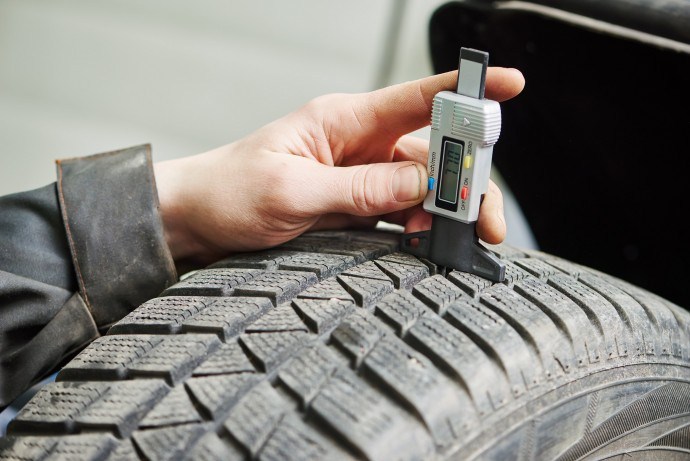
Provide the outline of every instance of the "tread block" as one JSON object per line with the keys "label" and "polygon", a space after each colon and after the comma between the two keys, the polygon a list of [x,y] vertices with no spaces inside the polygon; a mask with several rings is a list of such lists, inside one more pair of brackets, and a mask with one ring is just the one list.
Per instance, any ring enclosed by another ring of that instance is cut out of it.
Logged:
{"label": "tread block", "polygon": [[299,331],[288,331],[284,332],[255,333],[245,334],[240,337],[240,341],[250,355],[253,360],[259,367],[261,371],[266,372],[270,371],[288,358],[297,349],[306,343],[309,339],[310,335],[307,333]]}
{"label": "tread block", "polygon": [[264,445],[258,457],[258,461],[311,461],[332,460],[336,461],[353,459],[344,453],[331,442],[303,422],[295,415],[289,414],[281,420]]}
{"label": "tread block", "polygon": [[186,424],[177,426],[144,430],[137,431],[133,435],[134,442],[141,452],[143,453],[147,460],[154,461],[178,460],[183,458],[196,441],[210,428],[208,424]]}
{"label": "tread block", "polygon": [[110,328],[107,334],[131,334],[142,333],[167,334],[179,332],[183,321],[201,311],[214,302],[215,298],[191,296],[170,296],[151,299],[144,303]]}
{"label": "tread block", "polygon": [[299,398],[302,408],[306,408],[339,365],[337,358],[333,352],[327,347],[318,341],[307,348],[303,353],[291,359],[285,366],[281,368],[278,374],[279,381],[289,389],[294,394]]}
{"label": "tread block", "polygon": [[553,275],[561,273],[556,267],[548,264],[540,259],[532,258],[520,258],[513,261],[514,264],[520,268],[528,272],[532,275],[540,279],[544,280]]}
{"label": "tread block", "polygon": [[208,356],[209,352],[214,350],[221,344],[215,335],[181,335],[168,337],[145,355],[132,363],[128,368],[130,377],[156,377],[165,379],[172,387],[188,375]]}
{"label": "tread block", "polygon": [[113,437],[106,434],[86,434],[78,436],[61,437],[61,439],[51,451],[48,460],[75,460],[77,455],[79,460],[98,460],[102,459],[116,447],[118,441]]}
{"label": "tread block", "polygon": [[381,268],[371,261],[368,261],[348,269],[342,272],[342,275],[357,277],[367,278],[386,281],[391,281],[391,279],[385,274]]}
{"label": "tread block", "polygon": [[109,335],[98,338],[61,369],[57,376],[56,381],[99,380],[119,380],[128,378],[128,367],[139,358],[147,354],[162,341],[166,338],[165,336],[149,335]]}
{"label": "tread block", "polygon": [[428,314],[423,317],[409,330],[408,341],[416,349],[422,352],[440,367],[456,378],[471,396],[475,407],[480,415],[485,415],[503,406],[510,400],[511,392],[507,377],[495,363],[472,341],[463,333],[437,315]]}
{"label": "tread block", "polygon": [[352,312],[355,308],[354,301],[346,301],[339,299],[298,299],[292,301],[294,309],[309,328],[319,334],[322,334],[327,331],[336,326],[342,318]]}
{"label": "tread block", "polygon": [[353,257],[356,263],[364,262],[386,254],[391,251],[390,245],[376,242],[344,241],[339,241],[331,239],[323,239],[299,237],[281,245],[281,248],[288,250],[344,255]]}
{"label": "tread block", "polygon": [[591,322],[584,311],[577,306],[573,301],[551,286],[535,278],[528,278],[515,284],[514,290],[533,303],[549,316],[571,343],[578,366],[585,366],[589,363],[595,363],[599,361],[603,350],[603,341],[596,328]]}
{"label": "tread block", "polygon": [[236,374],[213,376],[194,377],[188,380],[185,385],[190,395],[198,405],[206,418],[216,420],[220,417],[230,408],[248,391],[260,380],[259,375],[254,373],[236,373]]}
{"label": "tread block", "polygon": [[454,383],[447,378],[425,357],[411,348],[398,338],[389,335],[381,339],[364,360],[364,368],[395,394],[407,408],[411,408],[424,422],[438,446],[447,446],[462,434],[467,432],[478,423],[477,415],[471,410],[472,404],[466,394],[459,392]]}
{"label": "tread block", "polygon": [[556,268],[560,271],[573,277],[576,278],[581,274],[587,272],[588,268],[577,264],[570,261],[555,257],[549,257],[545,262],[550,265]]}
{"label": "tread block", "polygon": [[308,332],[308,329],[290,304],[283,304],[267,311],[268,312],[245,328],[246,333],[259,332],[299,331]]}
{"label": "tread block", "polygon": [[461,297],[449,306],[444,318],[470,338],[490,357],[495,360],[500,369],[506,374],[511,385],[511,391],[515,397],[522,395],[527,390],[532,388],[540,383],[539,375],[541,370],[535,370],[535,358],[523,340],[505,320],[486,307],[473,300],[469,301]]}
{"label": "tread block", "polygon": [[414,324],[427,310],[426,306],[408,291],[397,290],[388,295],[376,304],[375,311],[376,316],[381,318],[393,327],[398,336],[403,337]]}
{"label": "tread block", "polygon": [[495,254],[500,258],[506,260],[510,260],[524,257],[526,253],[516,248],[506,244],[489,244],[485,242],[481,242],[485,247]]}
{"label": "tread block", "polygon": [[41,436],[5,437],[0,439],[0,461],[54,460],[73,460],[77,454],[79,460],[90,461],[103,460],[117,446],[117,439],[107,434],[82,434],[66,436]]}
{"label": "tread block", "polygon": [[419,257],[419,261],[423,263],[429,270],[430,275],[444,275],[447,271],[446,267],[437,264],[425,258]]}
{"label": "tread block", "polygon": [[264,381],[258,385],[239,400],[237,404],[232,408],[223,426],[250,454],[254,458],[270,435],[282,419],[284,414],[291,409],[291,404],[282,398],[272,386]]}
{"label": "tread block", "polygon": [[401,460],[424,459],[434,452],[434,445],[428,434],[418,422],[408,417],[400,410],[366,384],[350,370],[343,368],[336,371],[312,402],[311,409],[315,417],[327,425],[368,460],[388,460],[392,458],[391,447],[395,446],[395,458]]}
{"label": "tread block", "polygon": [[513,263],[509,261],[504,261],[506,266],[505,271],[505,279],[502,283],[507,285],[511,285],[518,281],[526,278],[532,276],[529,272],[525,270]]}
{"label": "tread block", "polygon": [[597,328],[604,340],[606,358],[622,357],[628,355],[628,344],[629,338],[622,320],[618,312],[609,302],[596,292],[585,285],[565,275],[558,275],[550,277],[548,283],[573,301],[586,313],[590,320]]}
{"label": "tread block", "polygon": [[411,290],[413,286],[425,278],[429,276],[429,268],[425,265],[416,265],[404,264],[382,260],[377,260],[376,265],[380,267],[388,277],[393,280],[394,286],[399,289]]}
{"label": "tread block", "polygon": [[338,279],[352,296],[357,304],[362,307],[368,308],[372,306],[377,302],[385,295],[393,291],[394,287],[392,281],[388,280],[381,280],[348,276],[338,275]]}
{"label": "tread block", "polygon": [[647,354],[652,355],[658,353],[664,355],[669,355],[671,350],[670,345],[666,344],[662,346],[656,339],[657,333],[652,327],[649,317],[641,305],[632,297],[614,285],[599,277],[591,274],[582,274],[578,280],[605,298],[618,312],[627,328],[634,338],[631,350],[636,354]]}
{"label": "tread block", "polygon": [[372,315],[365,311],[357,310],[343,320],[337,328],[332,332],[331,337],[332,341],[343,350],[350,359],[352,367],[356,369],[361,365],[363,359],[373,348],[378,341],[384,336],[386,332]]}
{"label": "tread block", "polygon": [[46,386],[39,390],[35,396],[24,406],[8,426],[8,434],[23,432],[71,433],[76,430],[74,418],[109,390],[108,383],[54,383]]}
{"label": "tread block", "polygon": [[192,369],[205,359],[209,352],[221,344],[214,335],[192,335],[170,336],[142,335],[109,335],[97,339],[61,370],[58,376],[58,381],[95,380],[118,380],[139,377],[158,377],[166,380],[172,386],[190,373]]}
{"label": "tread block", "polygon": [[412,294],[438,314],[443,315],[448,305],[456,299],[464,295],[466,293],[452,283],[447,279],[440,275],[435,275],[421,281],[420,283],[416,284],[412,290]]}
{"label": "tread block", "polygon": [[354,299],[337,280],[336,278],[330,278],[310,287],[298,295],[297,298],[314,299],[323,299],[328,300],[334,298],[354,303]]}
{"label": "tread block", "polygon": [[112,431],[119,437],[126,437],[135,429],[141,417],[167,393],[168,387],[159,380],[139,380],[133,381],[74,383],[51,383],[42,388],[17,415],[8,428],[8,433],[72,433],[78,430],[91,430]]}
{"label": "tread block", "polygon": [[49,454],[60,438],[56,437],[42,436],[8,436],[0,438],[0,460],[5,461],[23,461],[35,459],[42,459]]}
{"label": "tread block", "polygon": [[138,457],[131,439],[127,439],[120,442],[114,449],[107,458],[107,461],[127,461],[136,460]]}
{"label": "tread block", "polygon": [[247,326],[274,307],[269,298],[249,297],[230,297],[228,298],[218,298],[204,310],[183,322],[181,330],[186,333],[210,333],[215,334],[226,341],[241,334]]}
{"label": "tread block", "polygon": [[376,262],[390,262],[392,263],[409,265],[417,267],[424,267],[428,268],[425,263],[415,256],[407,253],[399,252],[395,252],[390,254],[385,255],[377,259]]}
{"label": "tread block", "polygon": [[305,271],[315,273],[319,280],[323,280],[341,272],[349,267],[353,266],[356,262],[353,256],[334,254],[312,253],[299,253],[278,263],[278,268],[282,270]]}
{"label": "tread block", "polygon": [[246,457],[243,452],[232,444],[226,442],[222,439],[214,432],[208,432],[198,441],[186,459],[191,460],[214,461],[245,461]]}
{"label": "tread block", "polygon": [[[620,280],[616,279],[608,278],[609,281],[631,296],[644,308],[649,317],[658,328],[660,332],[660,337],[663,338],[662,345],[667,343],[672,355],[679,358],[690,358],[690,351],[688,351],[688,344],[690,344],[690,324],[685,320],[683,315],[674,315],[674,306],[659,297]],[[681,340],[681,332],[684,328],[686,332],[686,341]],[[683,308],[679,310],[686,312]],[[682,353],[685,348],[685,354]]]}
{"label": "tread block", "polygon": [[240,373],[253,373],[256,371],[237,341],[233,341],[221,345],[218,349],[214,352],[199,366],[193,372],[194,376]]}
{"label": "tread block", "polygon": [[317,283],[318,280],[315,274],[308,272],[277,270],[278,271],[266,272],[258,276],[251,281],[235,288],[234,294],[238,296],[249,296],[266,297],[270,299],[274,306],[289,301],[306,288]]}
{"label": "tread block", "polygon": [[197,411],[188,395],[184,386],[178,386],[173,389],[159,402],[146,415],[139,425],[140,428],[149,428],[174,425],[203,422],[202,418]]}
{"label": "tread block", "polygon": [[278,264],[288,258],[297,254],[297,252],[271,249],[273,250],[268,250],[234,255],[211,264],[208,268],[245,268],[252,269],[275,270],[278,268]]}
{"label": "tread block", "polygon": [[247,282],[260,273],[260,271],[255,269],[239,269],[217,268],[215,269],[209,269],[199,270],[189,277],[177,283],[163,291],[160,296],[228,296],[232,294],[234,287]]}
{"label": "tread block", "polygon": [[485,288],[492,286],[492,282],[486,279],[470,273],[455,270],[447,274],[447,279],[473,298],[477,298]]}
{"label": "tread block", "polygon": [[481,294],[480,300],[505,319],[523,338],[533,349],[534,354],[538,357],[548,380],[562,374],[571,372],[576,365],[573,348],[567,337],[562,334],[552,320],[535,305],[506,286],[498,284]]}
{"label": "tread block", "polygon": [[74,419],[81,430],[106,430],[113,431],[118,437],[126,437],[137,428],[138,423],[145,414],[160,400],[167,394],[169,388],[156,380],[142,380],[138,381],[126,381],[113,383],[109,391],[83,411]]}

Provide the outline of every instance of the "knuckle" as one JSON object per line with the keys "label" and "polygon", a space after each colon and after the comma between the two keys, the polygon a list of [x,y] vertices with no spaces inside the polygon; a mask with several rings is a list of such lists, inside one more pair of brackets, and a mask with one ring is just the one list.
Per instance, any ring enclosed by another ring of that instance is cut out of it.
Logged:
{"label": "knuckle", "polygon": [[327,94],[318,96],[314,98],[309,101],[303,106],[302,110],[310,114],[322,114],[330,108],[341,99],[343,95],[338,93]]}
{"label": "knuckle", "polygon": [[358,214],[365,216],[369,216],[374,214],[376,199],[376,192],[373,186],[375,183],[373,176],[373,165],[364,165],[356,170],[351,179],[351,187],[350,187],[353,205]]}

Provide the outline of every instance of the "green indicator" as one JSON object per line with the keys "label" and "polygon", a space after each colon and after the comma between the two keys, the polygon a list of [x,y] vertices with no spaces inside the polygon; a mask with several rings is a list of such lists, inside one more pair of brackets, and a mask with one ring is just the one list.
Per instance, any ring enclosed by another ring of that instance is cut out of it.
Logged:
{"label": "green indicator", "polygon": [[441,178],[439,186],[439,198],[445,202],[456,203],[458,194],[462,158],[463,154],[463,144],[447,141],[443,145],[443,162],[441,170]]}

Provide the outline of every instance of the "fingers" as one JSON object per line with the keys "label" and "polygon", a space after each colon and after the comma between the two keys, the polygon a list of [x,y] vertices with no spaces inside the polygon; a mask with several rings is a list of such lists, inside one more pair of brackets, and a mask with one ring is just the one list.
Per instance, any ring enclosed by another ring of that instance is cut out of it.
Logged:
{"label": "fingers", "polygon": [[428,157],[429,141],[412,135],[407,135],[400,138],[397,143],[395,148],[393,160],[396,161],[413,161],[426,164]]}
{"label": "fingers", "polygon": [[425,166],[415,162],[395,162],[343,167],[323,167],[319,173],[322,180],[327,184],[328,192],[314,195],[311,210],[316,214],[343,213],[356,216],[378,216],[408,208],[422,201],[426,195],[428,178]]}
{"label": "fingers", "polygon": [[[491,180],[488,189],[481,206],[477,226],[477,231],[479,238],[488,243],[495,244],[501,243],[505,239],[506,231],[506,225],[504,216],[503,199],[501,191]],[[410,233],[427,230],[431,228],[432,220],[432,215],[424,210],[420,205],[382,217],[384,220],[405,226],[405,232]]]}
{"label": "fingers", "polygon": [[[477,226],[477,231],[480,238],[488,243],[496,244],[504,240],[506,233],[506,226],[504,214],[502,193],[492,180],[490,183],[481,206]],[[412,136],[404,136],[397,142],[395,157],[397,161],[410,160],[426,164],[428,153],[428,141]],[[396,223],[405,225],[407,232],[415,232],[429,229],[431,225],[431,215],[423,211],[421,206],[405,210],[404,217],[396,216]]]}
{"label": "fingers", "polygon": [[524,89],[525,83],[524,75],[518,70],[513,68],[491,67],[487,70],[486,88],[485,91],[485,98],[502,102],[517,96]]}
{"label": "fingers", "polygon": [[[361,130],[359,135],[368,136],[379,136],[383,133],[387,134],[391,139],[395,139],[429,124],[433,98],[439,91],[456,89],[457,71],[454,71],[388,87],[368,93],[360,94],[355,100],[352,107]],[[515,69],[491,67],[487,70],[486,89],[486,97],[500,102],[518,95],[524,86],[524,79],[520,71]]]}
{"label": "fingers", "polygon": [[500,243],[505,239],[506,231],[506,225],[504,216],[503,199],[502,194],[500,190],[493,181],[490,181],[487,192],[481,205],[477,225],[477,233],[480,239],[491,244],[496,244]]}

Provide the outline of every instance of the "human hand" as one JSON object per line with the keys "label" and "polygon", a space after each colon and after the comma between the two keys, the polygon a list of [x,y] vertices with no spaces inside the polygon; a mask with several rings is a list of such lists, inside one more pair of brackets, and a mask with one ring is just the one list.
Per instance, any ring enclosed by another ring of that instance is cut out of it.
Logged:
{"label": "human hand", "polygon": [[[210,263],[232,252],[264,249],[285,242],[309,230],[372,226],[380,220],[404,225],[408,233],[430,228],[431,217],[420,206],[427,192],[427,169],[428,141],[406,135],[429,124],[432,100],[437,92],[454,88],[458,71],[454,71],[361,94],[332,94],[316,98],[298,110],[261,128],[243,139],[202,154],[154,164],[154,168],[166,238],[176,263],[194,267]],[[481,206],[477,230],[479,237],[489,243],[500,243],[505,236],[502,194],[492,181]],[[488,68],[485,97],[502,102],[519,94],[525,84],[522,75],[517,69]]]}

